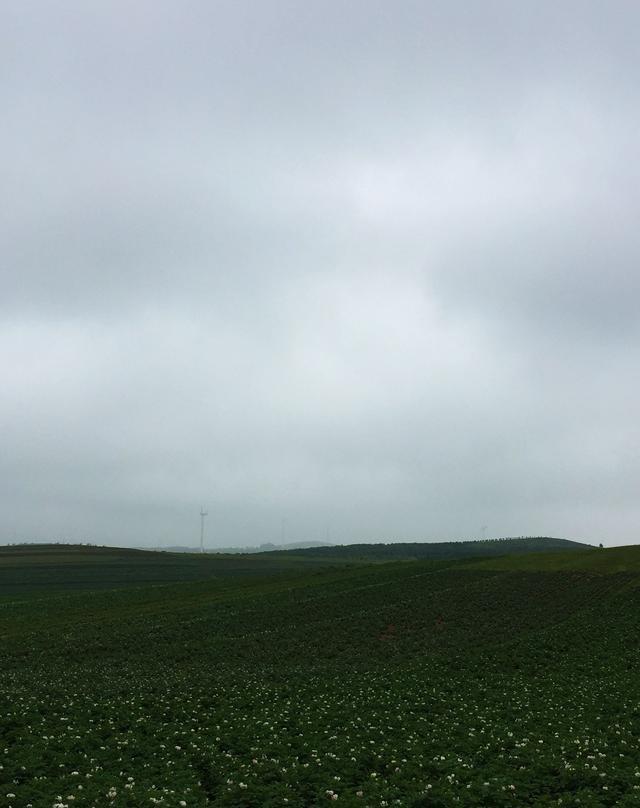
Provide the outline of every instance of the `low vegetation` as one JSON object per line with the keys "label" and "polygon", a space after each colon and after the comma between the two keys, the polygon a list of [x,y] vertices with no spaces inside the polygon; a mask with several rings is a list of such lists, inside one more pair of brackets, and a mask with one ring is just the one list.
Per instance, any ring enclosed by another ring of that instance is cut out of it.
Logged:
{"label": "low vegetation", "polygon": [[335,803],[348,806],[628,806],[640,804],[640,651],[633,639],[640,628],[640,548],[625,548],[624,554],[609,550],[586,551],[595,559],[586,570],[577,552],[575,567],[549,568],[540,555],[531,568],[518,569],[525,557],[491,562],[502,567],[488,569],[486,560],[392,563],[325,569],[279,569],[276,575],[237,574],[206,580],[108,590],[5,593],[0,609],[0,636],[3,651],[0,672],[0,805],[22,808],[89,806],[320,806]]}
{"label": "low vegetation", "polygon": [[199,554],[156,552],[132,549],[57,544],[43,545],[23,545],[0,546],[0,596],[40,592],[44,594],[77,590],[115,589],[132,586],[165,584],[181,581],[199,581],[209,579],[239,578],[281,574],[296,569],[315,569],[327,566],[326,560],[312,557],[281,557],[274,555]]}

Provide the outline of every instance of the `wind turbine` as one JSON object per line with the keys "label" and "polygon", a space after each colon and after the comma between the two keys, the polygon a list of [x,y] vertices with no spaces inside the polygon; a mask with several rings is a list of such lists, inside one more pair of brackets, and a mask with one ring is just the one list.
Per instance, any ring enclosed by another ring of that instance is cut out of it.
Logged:
{"label": "wind turbine", "polygon": [[200,543],[200,547],[201,553],[204,553],[204,520],[208,513],[208,512],[204,510],[204,506],[201,506],[200,516],[201,518],[201,528]]}

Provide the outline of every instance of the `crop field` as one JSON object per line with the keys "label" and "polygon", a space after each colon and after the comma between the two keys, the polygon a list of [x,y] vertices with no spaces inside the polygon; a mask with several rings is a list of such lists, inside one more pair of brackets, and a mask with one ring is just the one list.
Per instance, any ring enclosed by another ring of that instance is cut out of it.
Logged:
{"label": "crop field", "polygon": [[290,568],[171,583],[89,591],[52,586],[51,593],[28,587],[4,594],[0,607],[0,805],[15,808],[70,808],[74,806],[296,806],[452,806],[640,806],[640,577],[636,571],[640,548],[627,548],[626,562],[609,561],[610,550],[595,551],[602,568],[518,569],[523,559],[492,562],[500,569],[486,569],[487,562],[423,561],[319,569]]}
{"label": "crop field", "polygon": [[[114,589],[132,586],[164,584],[180,581],[190,581],[272,575],[296,569],[311,569],[329,565],[331,560],[280,554],[241,555],[172,553],[104,547],[57,545],[14,545],[0,548],[0,597],[39,591],[45,593],[81,590]],[[344,567],[348,560],[336,562]]]}

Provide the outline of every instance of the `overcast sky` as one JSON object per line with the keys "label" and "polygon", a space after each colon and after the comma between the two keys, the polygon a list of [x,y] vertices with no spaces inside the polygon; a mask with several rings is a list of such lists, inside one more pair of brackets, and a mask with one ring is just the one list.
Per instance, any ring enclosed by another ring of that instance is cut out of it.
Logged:
{"label": "overcast sky", "polygon": [[516,535],[553,535],[615,544],[640,542],[639,369],[640,305],[639,2],[390,0],[127,0],[4,2],[0,18],[0,542],[59,539],[142,545],[198,544],[200,504],[208,506],[207,542],[211,547],[312,539],[333,541],[431,540]]}

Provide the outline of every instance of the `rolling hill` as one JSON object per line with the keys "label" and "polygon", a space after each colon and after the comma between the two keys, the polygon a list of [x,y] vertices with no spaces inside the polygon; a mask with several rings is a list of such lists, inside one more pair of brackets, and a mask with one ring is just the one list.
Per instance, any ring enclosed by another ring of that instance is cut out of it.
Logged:
{"label": "rolling hill", "polygon": [[427,543],[370,544],[315,547],[251,553],[190,553],[65,544],[28,544],[0,546],[0,598],[17,592],[109,589],[176,582],[283,574],[293,570],[320,569],[331,566],[416,560],[448,560],[521,554],[544,550],[571,554],[576,551],[583,551],[590,546],[561,539],[536,538],[532,539],[509,539],[467,542]]}
{"label": "rolling hill", "polygon": [[[443,542],[413,542],[371,543],[324,546],[296,550],[294,555],[307,558],[325,558],[361,561],[388,561],[429,559],[440,560],[479,557],[488,557],[539,552],[549,552],[583,550],[591,546],[584,543],[559,538],[543,537],[522,537],[467,541]],[[284,555],[284,551],[270,551],[269,555]]]}
{"label": "rolling hill", "polygon": [[177,582],[280,574],[295,569],[318,568],[328,565],[325,559],[312,557],[223,554],[197,554],[161,552],[122,548],[56,544],[24,544],[20,545],[0,546],[0,597],[27,591],[50,591],[112,589],[130,586],[155,585]]}

